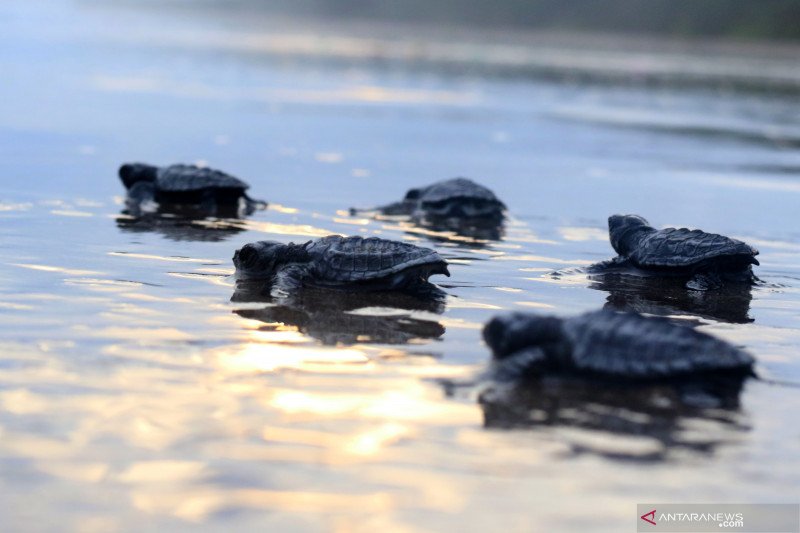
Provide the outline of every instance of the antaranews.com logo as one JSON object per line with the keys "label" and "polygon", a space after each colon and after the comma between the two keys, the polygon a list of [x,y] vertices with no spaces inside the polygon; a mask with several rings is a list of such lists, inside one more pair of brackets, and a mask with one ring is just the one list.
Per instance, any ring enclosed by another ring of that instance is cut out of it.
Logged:
{"label": "antaranews.com logo", "polygon": [[[662,512],[658,514],[658,522],[662,523],[673,522],[697,522],[704,523],[717,521],[720,528],[744,528],[744,513],[666,513]],[[639,518],[653,525],[657,525],[656,516],[657,510],[653,509]]]}
{"label": "antaranews.com logo", "polygon": [[763,533],[800,533],[800,504],[638,504],[637,509],[637,532],[694,532],[698,533],[724,531]]}

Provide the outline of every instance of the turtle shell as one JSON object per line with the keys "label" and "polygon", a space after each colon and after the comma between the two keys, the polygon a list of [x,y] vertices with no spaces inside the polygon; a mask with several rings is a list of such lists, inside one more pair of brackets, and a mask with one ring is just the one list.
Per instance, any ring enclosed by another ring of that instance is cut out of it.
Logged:
{"label": "turtle shell", "polygon": [[198,167],[193,165],[173,165],[159,169],[156,181],[156,187],[161,191],[168,193],[189,193],[212,189],[236,190],[243,192],[249,188],[248,184],[230,175],[218,170]]}
{"label": "turtle shell", "polygon": [[577,370],[629,378],[653,379],[685,374],[721,371],[734,371],[749,372],[754,362],[753,356],[722,340],[687,326],[678,325],[668,319],[657,317],[646,317],[633,313],[619,313],[607,310],[600,310],[564,320],[562,328],[572,347],[571,362]]}
{"label": "turtle shell", "polygon": [[314,273],[317,280],[338,283],[371,281],[386,278],[410,269],[419,269],[429,275],[439,273],[449,275],[446,261],[434,250],[416,246],[406,243],[375,238],[329,236],[311,242],[306,249],[311,259]]}
{"label": "turtle shell", "polygon": [[424,203],[436,203],[458,199],[469,199],[487,202],[496,203],[500,206],[504,207],[503,203],[498,199],[492,191],[485,187],[476,183],[468,178],[459,177],[438,182],[427,187],[419,192],[419,199]]}
{"label": "turtle shell", "polygon": [[653,232],[643,237],[638,246],[631,251],[629,258],[635,265],[646,268],[688,268],[702,264],[711,264],[728,265],[741,268],[751,264],[759,265],[755,257],[759,252],[754,248],[741,241],[717,234],[708,233],[698,230],[668,228]]}

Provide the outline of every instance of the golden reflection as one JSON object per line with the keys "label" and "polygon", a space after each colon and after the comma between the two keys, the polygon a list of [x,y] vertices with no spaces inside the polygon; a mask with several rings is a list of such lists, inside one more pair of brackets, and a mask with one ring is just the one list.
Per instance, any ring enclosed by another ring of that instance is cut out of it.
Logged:
{"label": "golden reflection", "polygon": [[[386,223],[382,224],[381,229],[388,231],[392,231],[405,232],[404,240],[411,240],[416,241],[421,240],[417,237],[412,237],[412,235],[418,235],[440,239],[446,242],[460,242],[474,244],[485,244],[491,242],[485,239],[481,239],[464,235],[460,235],[453,231],[439,231],[421,227],[417,225],[403,221],[396,224],[390,224]],[[393,220],[393,217],[383,216],[379,216],[375,219],[384,221]],[[450,261],[456,261],[453,259],[448,259]]]}
{"label": "golden reflection", "polygon": [[95,215],[90,212],[74,210],[51,210],[50,213],[54,215],[60,216],[75,217],[91,217]]}
{"label": "golden reflection", "polygon": [[550,309],[555,307],[553,305],[540,302],[528,301],[516,301],[515,304],[526,307],[537,308]]}
{"label": "golden reflection", "polygon": [[[322,89],[285,89],[269,87],[252,87],[236,88],[215,86],[199,82],[184,82],[173,79],[149,77],[125,77],[105,75],[98,75],[92,80],[95,88],[110,92],[167,94],[200,99],[228,100],[232,99],[271,102],[330,104],[355,103],[410,104],[434,104],[467,105],[477,103],[478,97],[475,93],[443,90],[408,89],[373,86],[356,86]],[[340,158],[333,157],[322,160],[324,162],[339,162]],[[342,154],[330,154],[324,153],[320,156],[339,156]]]}
{"label": "golden reflection", "polygon": [[397,423],[385,423],[373,429],[365,431],[354,436],[344,445],[344,451],[361,456],[370,456],[378,454],[385,446],[390,445],[409,435],[412,432],[408,426]]}
{"label": "golden reflection", "polygon": [[123,482],[139,484],[148,483],[177,483],[194,482],[202,478],[207,474],[205,464],[201,462],[193,461],[156,460],[134,463],[128,469],[121,473],[116,478]]}
{"label": "golden reflection", "polygon": [[102,328],[90,327],[86,325],[76,325],[71,328],[75,333],[91,337],[120,339],[144,342],[171,341],[189,341],[195,338],[191,334],[181,331],[176,328],[167,327],[157,328],[114,326]]}
{"label": "golden reflection", "polygon": [[187,521],[202,522],[211,514],[226,509],[251,509],[298,513],[354,513],[367,515],[387,512],[395,506],[393,499],[389,494],[380,492],[363,494],[343,492],[279,491],[259,489],[219,489],[201,486],[195,489],[152,491],[133,491],[133,504],[141,510],[150,513],[170,514]]}
{"label": "golden reflection", "polygon": [[533,255],[529,255],[505,255],[497,257],[497,260],[508,261],[515,261],[538,262],[561,264],[580,265],[589,265],[593,263],[592,261],[574,259],[570,260],[544,256]]}
{"label": "golden reflection", "polygon": [[10,263],[10,265],[33,270],[48,272],[55,272],[78,276],[97,275],[102,274],[101,272],[89,270],[72,269],[48,265],[24,263]]}
{"label": "golden reflection", "polygon": [[411,434],[411,430],[408,426],[394,422],[389,422],[350,435],[309,429],[278,427],[269,427],[265,428],[262,435],[265,441],[272,443],[282,443],[300,445],[326,449],[326,456],[332,461],[347,461],[341,454],[364,457],[373,456],[382,451],[385,447],[397,442]]}
{"label": "golden reflection", "polygon": [[25,304],[21,304],[10,302],[0,302],[0,309],[19,310],[21,311],[34,309],[34,306],[29,305]]}
{"label": "golden reflection", "polygon": [[227,276],[200,273],[186,272],[168,272],[167,275],[173,277],[203,281],[214,285],[226,287],[230,287],[234,284],[230,281]]}
{"label": "golden reflection", "polygon": [[291,346],[295,343],[303,343],[307,342],[304,336],[297,332],[285,331],[280,335],[272,337],[272,344],[264,344],[253,342],[243,345],[238,345],[217,350],[216,355],[220,365],[227,371],[236,373],[273,372],[279,369],[291,368],[296,369],[311,368],[316,365],[353,364],[364,364],[370,361],[367,355],[362,351],[355,348],[323,349],[307,345],[299,346]]}
{"label": "golden reflection", "polygon": [[14,203],[4,202],[0,201],[0,212],[15,211],[27,211],[32,207],[32,203]]}
{"label": "golden reflection", "polygon": [[423,384],[410,380],[401,386],[371,395],[335,392],[320,392],[289,389],[274,389],[267,400],[268,405],[287,414],[299,415],[308,414],[323,417],[341,417],[345,416],[397,422],[415,422],[424,424],[457,425],[477,423],[480,416],[472,406],[454,403],[443,400],[439,391],[434,394],[431,389]]}
{"label": "golden reflection", "polygon": [[287,214],[295,214],[299,211],[297,208],[289,207],[274,203],[270,203],[268,206],[268,210],[273,211],[280,213]]}
{"label": "golden reflection", "polygon": [[129,293],[118,293],[118,296],[131,299],[150,302],[164,302],[173,303],[192,304],[197,303],[196,301],[185,297],[165,297],[143,293],[127,292]]}
{"label": "golden reflection", "polygon": [[129,359],[142,362],[169,365],[177,368],[184,367],[194,367],[203,363],[204,358],[198,354],[186,353],[185,351],[173,349],[171,350],[155,349],[151,346],[133,346],[125,344],[113,344],[103,348],[101,352],[105,355],[125,359]]}
{"label": "golden reflection", "polygon": [[465,319],[451,318],[445,318],[447,319],[440,320],[440,324],[447,328],[470,329],[478,330],[482,330],[484,324],[480,322],[472,322]]}
{"label": "golden reflection", "polygon": [[360,218],[351,218],[333,217],[332,220],[334,222],[349,225],[355,225],[364,226],[370,223],[370,219]]}
{"label": "golden reflection", "polygon": [[332,235],[345,235],[343,234],[305,224],[294,225],[290,224],[279,224],[275,223],[251,220],[247,220],[242,223],[247,229],[264,233],[288,236],[321,237]]}
{"label": "golden reflection", "polygon": [[561,236],[568,241],[578,241],[578,242],[595,240],[602,241],[608,241],[608,232],[609,231],[594,227],[560,227],[558,230]]}
{"label": "golden reflection", "polygon": [[524,292],[522,289],[509,287],[493,287],[493,290],[500,291],[500,292],[519,293]]}
{"label": "golden reflection", "polygon": [[63,280],[66,285],[81,286],[94,291],[103,292],[117,292],[127,290],[133,287],[143,287],[142,283],[133,281],[95,278],[67,278]]}
{"label": "golden reflection", "polygon": [[162,256],[158,255],[128,252],[108,252],[108,255],[112,256],[123,257],[138,259],[143,259],[173,262],[184,262],[210,264],[220,264],[219,260],[215,259],[210,259],[196,258],[181,256]]}
{"label": "golden reflection", "polygon": [[49,404],[47,400],[43,397],[32,393],[25,389],[13,389],[0,392],[0,405],[4,411],[20,415],[40,413],[46,412]]}
{"label": "golden reflection", "polygon": [[462,298],[450,298],[447,303],[448,309],[478,309],[499,310],[503,307],[492,304],[466,300]]}
{"label": "golden reflection", "polygon": [[551,276],[529,277],[521,278],[527,281],[559,285],[585,285],[587,280],[586,274],[577,274],[563,274],[556,277]]}
{"label": "golden reflection", "polygon": [[36,463],[36,469],[48,475],[70,481],[76,481],[84,483],[96,483],[101,481],[108,475],[109,467],[107,464],[95,462],[76,462],[72,460],[57,461],[41,460]]}

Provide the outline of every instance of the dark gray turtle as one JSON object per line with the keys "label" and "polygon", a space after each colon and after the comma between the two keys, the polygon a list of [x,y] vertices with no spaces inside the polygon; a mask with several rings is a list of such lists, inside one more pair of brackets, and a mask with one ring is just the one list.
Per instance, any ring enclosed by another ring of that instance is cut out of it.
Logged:
{"label": "dark gray turtle", "polygon": [[[448,218],[502,220],[504,216],[505,204],[497,198],[491,190],[467,178],[459,177],[434,183],[428,186],[409,190],[402,201],[374,209],[386,215],[409,215],[418,219],[429,217],[444,219]],[[359,211],[353,208],[353,212]]]}
{"label": "dark gray turtle", "polygon": [[661,380],[680,377],[707,376],[711,379],[723,376],[741,376],[752,375],[753,357],[746,352],[715,337],[660,317],[646,317],[636,314],[601,310],[565,319],[521,313],[513,313],[493,318],[484,328],[483,337],[493,353],[492,377],[501,381],[512,381],[527,377],[548,374],[587,375],[635,381]]}
{"label": "dark gray turtle", "polygon": [[307,286],[369,291],[413,289],[426,286],[428,278],[435,274],[449,275],[446,262],[433,250],[405,243],[377,238],[347,237],[332,235],[302,244],[261,241],[248,244],[236,251],[233,258],[237,279],[248,280],[259,279],[273,283],[280,289],[290,289]]}
{"label": "dark gray turtle", "polygon": [[190,165],[180,164],[160,167],[139,163],[126,163],[119,168],[119,175],[128,192],[128,208],[135,213],[141,213],[149,202],[161,205],[185,205],[196,206],[203,215],[215,215],[221,213],[237,214],[241,213],[250,214],[256,209],[266,207],[266,203],[249,197],[246,192],[250,185],[241,180],[218,170]]}
{"label": "dark gray turtle", "polygon": [[642,217],[635,215],[613,215],[608,219],[610,239],[613,248],[619,255],[611,261],[589,266],[589,272],[601,272],[630,267],[659,275],[673,275],[689,277],[686,287],[695,290],[706,290],[721,287],[724,281],[754,283],[757,279],[752,272],[752,266],[760,263],[754,258],[759,252],[754,248],[741,241],[716,234],[712,234],[697,230],[669,228],[656,230]]}

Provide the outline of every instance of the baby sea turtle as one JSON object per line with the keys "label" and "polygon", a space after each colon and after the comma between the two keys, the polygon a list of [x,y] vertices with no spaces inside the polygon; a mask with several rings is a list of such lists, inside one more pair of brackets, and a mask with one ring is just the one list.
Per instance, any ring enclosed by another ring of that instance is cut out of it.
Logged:
{"label": "baby sea turtle", "polygon": [[377,238],[347,237],[332,235],[301,244],[261,241],[248,244],[236,251],[233,258],[237,278],[243,280],[258,279],[273,283],[277,288],[285,290],[308,286],[353,290],[375,291],[416,289],[425,287],[430,276],[436,274],[450,275],[445,260],[434,250],[405,243]]}
{"label": "baby sea turtle", "polygon": [[[502,220],[504,216],[505,204],[497,198],[491,190],[467,178],[459,177],[437,182],[425,187],[410,189],[403,200],[375,209],[383,214],[388,215],[409,215],[415,218],[433,217],[442,219],[449,218]],[[352,213],[360,211],[353,208]]]}
{"label": "baby sea turtle", "polygon": [[146,210],[146,204],[153,203],[160,205],[187,205],[196,206],[202,214],[214,215],[225,212],[250,214],[256,209],[266,207],[266,203],[249,197],[245,192],[250,186],[243,181],[219,170],[191,165],[180,164],[160,167],[139,163],[126,163],[119,168],[119,175],[128,192],[127,204],[130,210],[136,213]]}
{"label": "baby sea turtle", "polygon": [[746,352],[718,338],[660,317],[646,317],[637,314],[600,310],[565,319],[522,313],[514,313],[498,316],[489,321],[483,331],[484,340],[493,352],[492,377],[500,381],[515,381],[522,378],[547,374],[586,375],[634,381],[660,380],[681,377],[708,376],[712,377],[752,375],[753,357]]}
{"label": "baby sea turtle", "polygon": [[696,290],[707,290],[721,287],[724,281],[754,283],[757,279],[752,272],[752,266],[760,263],[754,258],[759,252],[754,248],[741,241],[716,234],[696,230],[669,228],[656,230],[642,217],[635,215],[612,215],[608,220],[610,239],[613,248],[620,255],[610,261],[597,264],[589,267],[589,272],[601,273],[618,269],[632,268],[658,275],[671,276],[685,276],[689,279],[685,287]]}

